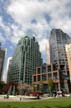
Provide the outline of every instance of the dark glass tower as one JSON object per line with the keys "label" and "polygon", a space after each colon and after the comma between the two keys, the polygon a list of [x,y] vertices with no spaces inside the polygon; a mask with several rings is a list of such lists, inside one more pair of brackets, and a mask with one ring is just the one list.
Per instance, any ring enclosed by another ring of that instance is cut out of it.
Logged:
{"label": "dark glass tower", "polygon": [[68,35],[61,30],[59,29],[54,29],[51,31],[50,40],[50,60],[52,63],[61,64],[65,64],[66,62],[66,55],[65,48],[65,44],[69,43],[69,42],[71,39]]}
{"label": "dark glass tower", "polygon": [[18,84],[22,83],[31,84],[32,84],[32,73],[36,71],[36,67],[39,66],[43,65],[42,64],[41,53],[39,51],[39,47],[38,43],[35,39],[34,37],[30,37],[26,36],[27,37],[22,38],[18,43],[16,48],[14,54],[12,61],[12,64],[10,70],[11,75],[9,76],[12,76],[8,79],[10,79],[10,82],[14,82]]}
{"label": "dark glass tower", "polygon": [[[59,88],[65,88],[66,89],[67,88],[67,84],[69,84],[69,74],[68,65],[65,49],[65,45],[69,43],[70,41],[71,43],[71,38],[65,33],[61,30],[59,29],[52,29],[50,36],[50,41],[49,39],[50,45],[50,62],[56,64],[57,67],[60,71],[60,82],[61,86],[60,84],[61,87]],[[66,84],[65,82],[66,80]]]}

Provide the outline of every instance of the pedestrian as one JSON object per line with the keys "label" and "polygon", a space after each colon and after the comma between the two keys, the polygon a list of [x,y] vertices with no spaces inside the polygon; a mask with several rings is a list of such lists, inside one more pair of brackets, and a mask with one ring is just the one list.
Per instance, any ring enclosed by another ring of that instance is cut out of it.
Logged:
{"label": "pedestrian", "polygon": [[20,102],[22,100],[21,96],[20,98]]}
{"label": "pedestrian", "polygon": [[40,99],[40,97],[38,93],[37,95],[37,99]]}

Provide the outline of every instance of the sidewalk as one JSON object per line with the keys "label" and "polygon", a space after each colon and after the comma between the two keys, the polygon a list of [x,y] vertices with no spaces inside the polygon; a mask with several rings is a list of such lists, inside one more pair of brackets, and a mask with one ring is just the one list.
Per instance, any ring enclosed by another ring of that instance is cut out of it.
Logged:
{"label": "sidewalk", "polygon": [[19,96],[21,95],[17,96],[12,96],[10,95],[8,99],[6,95],[0,95],[0,102],[16,102],[21,101],[25,102],[38,100],[37,97],[31,96]]}

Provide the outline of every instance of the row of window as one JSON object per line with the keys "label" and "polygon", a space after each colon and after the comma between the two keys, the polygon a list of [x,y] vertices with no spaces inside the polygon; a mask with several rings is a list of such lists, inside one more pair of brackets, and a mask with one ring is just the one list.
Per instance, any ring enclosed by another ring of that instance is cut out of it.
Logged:
{"label": "row of window", "polygon": [[[47,72],[57,71],[57,68],[54,64],[53,67],[49,66],[47,68]],[[42,73],[46,73],[46,67],[42,67],[42,70],[41,68],[37,68],[37,72],[38,74],[42,72]]]}
{"label": "row of window", "polygon": [[40,76],[42,75],[34,76],[33,77],[33,82],[39,81],[43,80],[41,81],[45,81],[51,78],[55,79],[53,80],[57,80],[58,78],[57,74],[54,74],[52,78],[52,76],[51,74],[48,74],[48,77],[45,73],[44,75]]}

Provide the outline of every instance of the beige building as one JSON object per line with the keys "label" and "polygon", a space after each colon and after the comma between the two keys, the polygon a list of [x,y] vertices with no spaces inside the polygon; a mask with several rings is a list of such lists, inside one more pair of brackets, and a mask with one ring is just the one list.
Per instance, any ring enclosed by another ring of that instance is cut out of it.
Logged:
{"label": "beige building", "polygon": [[[46,92],[50,91],[48,89],[48,80],[51,79],[53,80],[53,91],[57,91],[60,90],[58,91],[62,90],[67,91],[69,94],[70,89],[69,82],[68,81],[64,79],[64,75],[61,74],[61,70],[59,70],[57,65],[55,64],[51,64],[53,63],[47,65],[45,64],[41,65],[43,66],[37,67],[36,66],[36,71],[37,72],[33,73],[32,78],[32,83],[33,85],[37,85],[37,90],[40,90],[40,85],[42,84],[43,85],[42,89],[44,89],[41,91]],[[62,89],[62,86],[63,82],[65,86],[64,85]],[[60,65],[60,67],[63,67],[63,65]],[[63,69],[62,69],[63,71],[65,70]],[[67,76],[66,77],[67,79]]]}
{"label": "beige building", "polygon": [[65,46],[66,52],[68,63],[69,71],[70,81],[71,83],[71,44],[66,44]]}
{"label": "beige building", "polygon": [[8,71],[7,76],[7,83],[11,82],[10,81],[10,79],[12,72],[11,74],[10,70],[12,63],[12,57],[10,57],[8,58],[7,69],[7,73]]}
{"label": "beige building", "polygon": [[0,82],[2,79],[4,66],[4,62],[5,58],[6,50],[5,48],[0,48]]}

